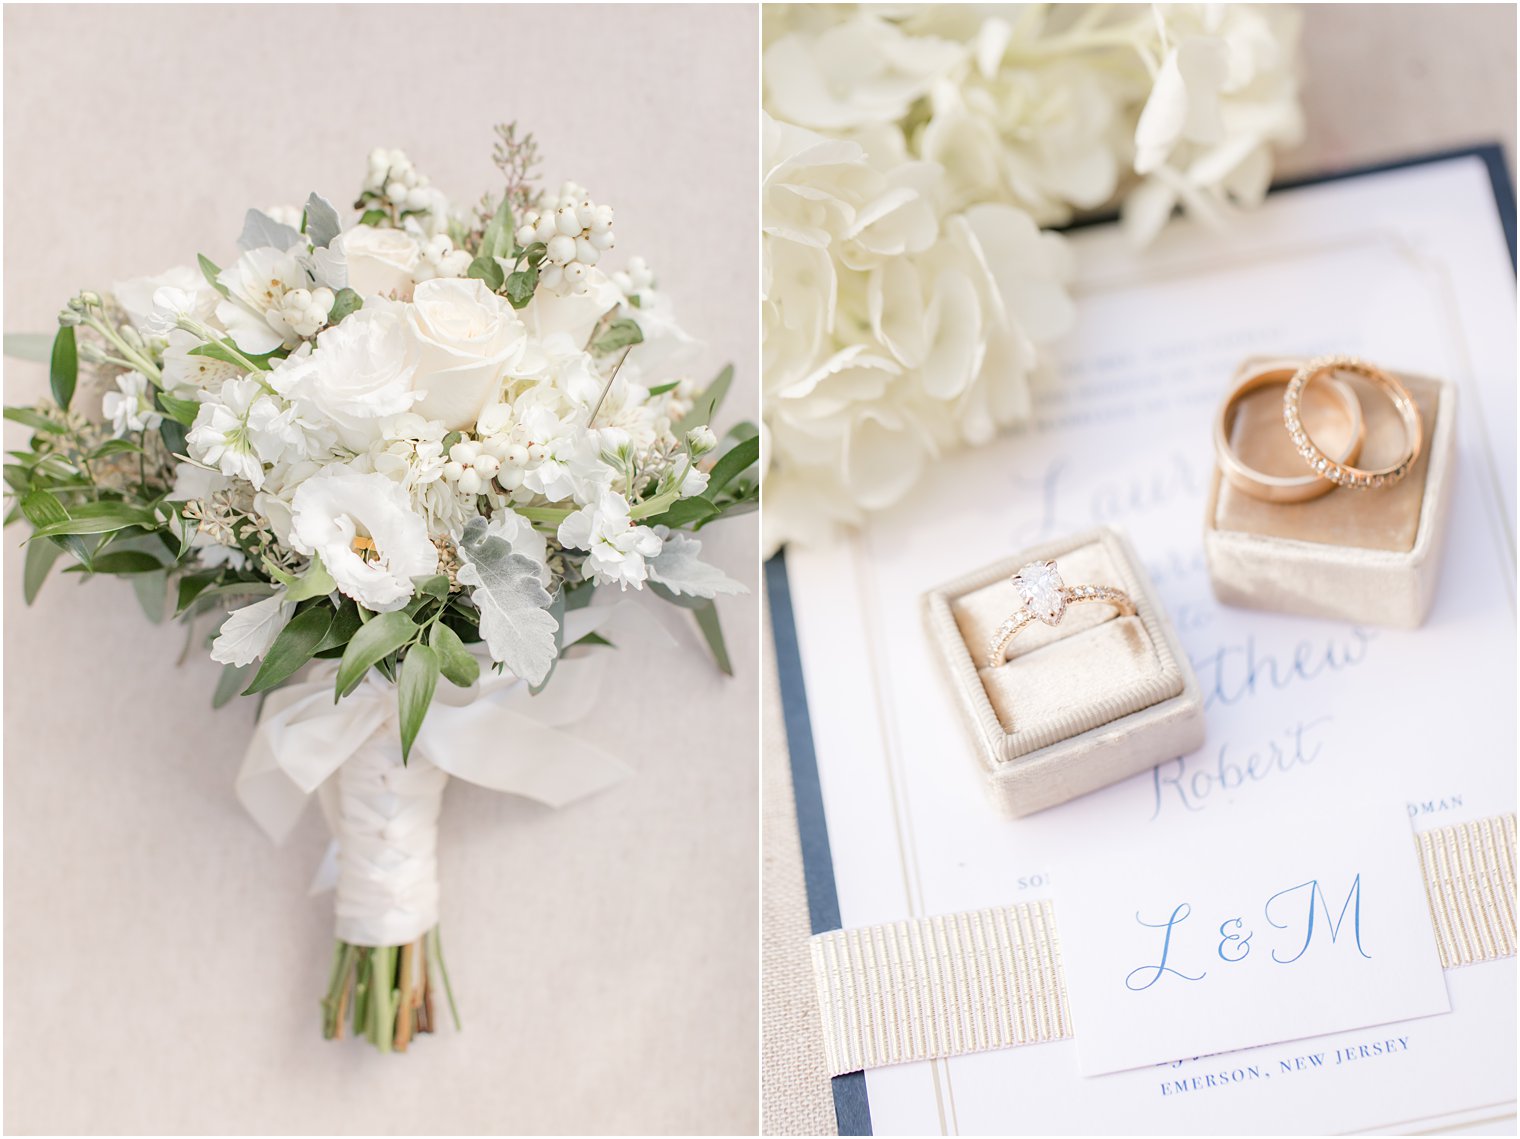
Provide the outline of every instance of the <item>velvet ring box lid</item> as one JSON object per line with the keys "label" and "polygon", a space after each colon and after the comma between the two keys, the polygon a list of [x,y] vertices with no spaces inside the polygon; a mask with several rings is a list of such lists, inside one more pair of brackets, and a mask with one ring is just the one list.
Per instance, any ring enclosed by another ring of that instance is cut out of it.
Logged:
{"label": "velvet ring box lid", "polygon": [[[1408,475],[1395,486],[1371,489],[1337,487],[1306,503],[1269,503],[1243,493],[1224,479],[1216,464],[1206,507],[1204,546],[1211,584],[1218,601],[1236,606],[1394,627],[1418,627],[1433,600],[1455,463],[1456,385],[1436,378],[1395,372],[1416,402],[1422,417],[1424,446]],[[1235,452],[1255,468],[1271,474],[1290,474],[1303,464],[1282,421],[1282,386],[1273,385],[1248,393],[1237,406],[1230,432]],[[1404,444],[1403,427],[1387,394],[1352,374],[1340,373],[1360,400],[1367,436],[1358,466],[1370,468],[1394,462]],[[1270,367],[1296,367],[1302,360],[1290,357],[1256,357],[1243,362],[1233,382]],[[1317,436],[1305,405],[1305,425]]]}
{"label": "velvet ring box lid", "polygon": [[[1203,741],[1202,698],[1190,664],[1142,566],[1126,538],[1111,528],[1099,528],[1041,545],[947,583],[925,595],[926,621],[956,695],[991,802],[1007,817],[1021,816],[1061,803],[1196,749]],[[1022,603],[1010,579],[1022,565],[1054,559],[1066,587],[1109,586],[1123,590],[1135,602],[1136,614],[1128,617],[1104,602],[1070,602],[1057,626],[1033,622],[1010,642],[1006,662],[990,669],[985,658],[991,635]]]}

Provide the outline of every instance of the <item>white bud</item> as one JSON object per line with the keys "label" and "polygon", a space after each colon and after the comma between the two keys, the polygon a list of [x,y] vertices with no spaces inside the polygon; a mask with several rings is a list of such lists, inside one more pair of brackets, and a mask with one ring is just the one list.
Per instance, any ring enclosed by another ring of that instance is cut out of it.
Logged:
{"label": "white bud", "polygon": [[551,290],[557,289],[564,282],[564,271],[562,266],[552,263],[546,263],[540,268],[539,283],[544,287]]}
{"label": "white bud", "polygon": [[554,237],[558,232],[553,214],[547,214],[538,219],[535,225],[534,241],[546,243]]}
{"label": "white bud", "polygon": [[458,488],[461,493],[468,495],[480,494],[483,484],[480,474],[472,468],[464,471],[458,480]]}
{"label": "white bud", "polygon": [[524,247],[532,243],[535,239],[535,229],[533,225],[529,223],[525,223],[516,230],[515,237],[518,244]]}
{"label": "white bud", "polygon": [[399,180],[393,180],[385,186],[385,195],[392,203],[401,204],[405,202],[409,191],[405,183]]}
{"label": "white bud", "polygon": [[521,467],[529,461],[529,452],[528,448],[519,443],[512,443],[506,447],[503,459],[508,466]]}
{"label": "white bud", "polygon": [[597,263],[600,257],[600,252],[590,241],[587,237],[582,236],[575,239],[576,254],[575,260],[585,265],[591,266]]}
{"label": "white bud", "polygon": [[577,261],[571,261],[564,266],[564,278],[575,286],[585,281],[587,273],[587,266]]}
{"label": "white bud", "polygon": [[583,201],[575,207],[575,214],[579,230],[584,230],[589,227],[595,215],[595,209],[589,201]]}
{"label": "white bud", "polygon": [[512,467],[506,467],[500,471],[497,477],[497,483],[507,490],[515,490],[523,483],[524,473],[520,468]]}
{"label": "white bud", "polygon": [[556,222],[559,233],[572,237],[578,234],[582,228],[573,207],[567,206],[556,211]]}
{"label": "white bud", "polygon": [[478,456],[478,448],[475,443],[468,441],[461,441],[453,445],[449,452],[450,459],[454,462],[466,466],[472,464]]}
{"label": "white bud", "polygon": [[474,462],[474,470],[478,472],[482,478],[489,480],[499,471],[501,465],[499,459],[488,453],[481,453]]}
{"label": "white bud", "polygon": [[687,444],[694,456],[700,456],[713,450],[717,445],[716,436],[709,426],[703,425],[690,430],[687,434]]}
{"label": "white bud", "polygon": [[447,480],[453,482],[457,482],[465,471],[461,463],[450,461],[445,463],[442,469],[443,477]]}
{"label": "white bud", "polygon": [[599,206],[595,210],[588,227],[594,233],[603,233],[611,230],[613,226],[613,209],[608,206]]}
{"label": "white bud", "polygon": [[528,461],[535,463],[541,462],[546,458],[547,454],[546,448],[542,445],[537,443],[532,443],[527,449]]}
{"label": "white bud", "polygon": [[593,231],[584,239],[593,248],[599,251],[605,251],[611,249],[614,243],[614,237],[610,230],[599,232]]}

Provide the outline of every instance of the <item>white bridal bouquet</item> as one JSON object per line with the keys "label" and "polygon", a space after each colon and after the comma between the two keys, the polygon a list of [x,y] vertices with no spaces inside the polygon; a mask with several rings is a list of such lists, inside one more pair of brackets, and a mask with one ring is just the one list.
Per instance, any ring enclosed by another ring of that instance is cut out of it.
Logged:
{"label": "white bridal bouquet", "polygon": [[535,695],[586,682],[576,663],[610,644],[628,589],[690,609],[722,668],[728,667],[713,599],[743,587],[702,559],[701,526],[756,507],[758,438],[752,423],[716,436],[710,424],[732,370],[704,387],[687,374],[695,349],[639,258],[610,273],[614,212],[569,182],[552,195],[535,188],[533,139],[502,126],[494,156],[506,183],[472,211],[456,211],[399,150],[375,149],[351,221],[316,193],[300,209],[248,210],[237,256],[77,295],[62,312],[50,355],[53,403],[4,412],[33,432],[4,468],[15,519],[30,524],[23,585],[29,603],[59,558],[71,573],[130,575],[152,616],[224,614],[209,651],[225,668],[216,704],[239,692],[266,695],[259,725],[239,779],[239,795],[264,827],[280,838],[315,791],[336,834],[337,942],[323,1017],[329,1039],[352,1029],[386,1051],[434,1027],[434,976],[445,977],[437,938],[436,819],[448,775],[560,803],[612,781],[602,754],[556,755],[554,727],[587,701]]}
{"label": "white bridal bouquet", "polygon": [[1233,207],[1259,203],[1270,182],[1274,146],[1291,145],[1303,134],[1297,75],[1298,12],[1288,7],[1243,5],[1133,5],[791,4],[765,6],[763,159],[763,331],[767,545],[818,540],[901,498],[936,457],[1028,418],[1030,378],[1048,364],[1050,346],[1072,327],[1067,245],[1049,229],[1084,211],[1120,205],[1125,225],[1140,243],[1154,238],[1178,204],[1206,222],[1219,224]]}

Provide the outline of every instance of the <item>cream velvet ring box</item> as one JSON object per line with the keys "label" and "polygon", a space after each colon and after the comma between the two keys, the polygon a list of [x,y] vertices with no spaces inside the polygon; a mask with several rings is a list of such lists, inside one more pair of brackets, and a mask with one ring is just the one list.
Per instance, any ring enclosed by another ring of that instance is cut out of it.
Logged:
{"label": "cream velvet ring box", "polygon": [[[1450,381],[1396,372],[1417,403],[1423,420],[1424,448],[1409,474],[1395,486],[1373,489],[1338,487],[1307,503],[1271,503],[1250,497],[1229,484],[1216,466],[1206,508],[1204,547],[1213,591],[1220,602],[1236,606],[1391,627],[1420,626],[1433,600],[1455,469],[1456,388]],[[1237,455],[1257,470],[1274,474],[1294,473],[1304,466],[1282,421],[1282,387],[1273,385],[1247,394],[1237,407],[1230,438]],[[1356,376],[1340,373],[1360,399],[1367,435],[1358,466],[1371,467],[1395,461],[1404,441],[1403,427],[1387,395]],[[1297,364],[1295,359],[1257,358],[1244,362],[1234,380],[1277,363]]]}
{"label": "cream velvet ring box", "polygon": [[[1026,815],[1064,802],[1197,749],[1204,741],[1203,700],[1192,668],[1142,566],[1128,541],[1114,529],[1098,528],[1035,547],[957,579],[924,595],[928,631],[945,665],[992,803],[1006,818]],[[1005,663],[987,668],[987,647],[995,631],[1022,604],[1010,578],[1024,564],[1054,559],[1066,586],[1111,586],[1126,592],[1137,610],[1127,617],[1105,602],[1070,603],[1056,626],[1035,622],[1013,637]]]}

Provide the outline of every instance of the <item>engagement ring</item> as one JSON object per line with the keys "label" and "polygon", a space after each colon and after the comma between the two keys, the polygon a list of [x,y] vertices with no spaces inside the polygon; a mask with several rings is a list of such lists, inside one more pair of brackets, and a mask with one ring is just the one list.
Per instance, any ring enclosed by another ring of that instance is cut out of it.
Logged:
{"label": "engagement ring", "polygon": [[1054,561],[1032,562],[1017,571],[1011,580],[1023,604],[996,631],[990,641],[987,658],[987,668],[997,668],[1005,662],[1007,647],[1018,633],[1037,620],[1052,626],[1059,624],[1069,603],[1095,601],[1115,606],[1120,616],[1133,616],[1136,612],[1135,605],[1127,594],[1115,588],[1097,585],[1065,586]]}

